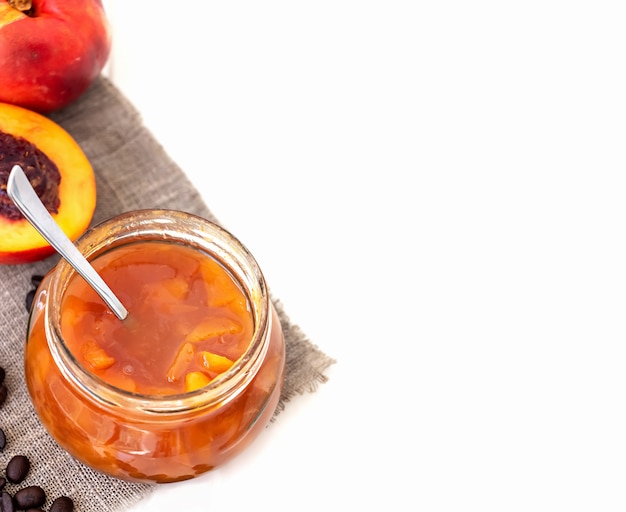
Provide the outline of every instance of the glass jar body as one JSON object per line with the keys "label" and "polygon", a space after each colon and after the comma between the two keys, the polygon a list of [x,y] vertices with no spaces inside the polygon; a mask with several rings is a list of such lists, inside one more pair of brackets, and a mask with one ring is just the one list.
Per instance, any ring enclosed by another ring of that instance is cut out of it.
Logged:
{"label": "glass jar body", "polygon": [[284,339],[279,320],[266,291],[263,277],[251,256],[231,235],[205,220],[180,213],[161,211],[132,212],[89,231],[77,244],[90,259],[118,245],[154,238],[194,246],[215,256],[230,270],[249,297],[255,320],[255,333],[249,349],[227,374],[203,389],[173,397],[143,396],[117,389],[104,383],[77,364],[65,345],[59,326],[63,293],[72,272],[62,260],[44,279],[38,289],[31,312],[25,350],[25,376],[32,403],[43,424],[57,443],[78,460],[99,471],[126,480],[158,483],[185,480],[205,472],[237,455],[255,439],[269,422],[277,406],[282,387],[285,361]]}

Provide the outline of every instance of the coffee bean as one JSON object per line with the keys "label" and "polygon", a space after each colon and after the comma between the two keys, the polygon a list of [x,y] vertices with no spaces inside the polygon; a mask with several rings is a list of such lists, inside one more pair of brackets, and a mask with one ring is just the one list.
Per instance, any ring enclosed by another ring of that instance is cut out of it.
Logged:
{"label": "coffee bean", "polygon": [[34,288],[28,291],[25,300],[25,305],[27,312],[31,311],[32,306],[36,293],[36,292],[44,277],[43,275],[33,275],[31,278],[31,283]]}
{"label": "coffee bean", "polygon": [[8,395],[8,389],[5,384],[0,384],[0,407],[2,407],[2,406],[6,400]]}
{"label": "coffee bean", "polygon": [[24,304],[27,312],[30,313],[34,299],[36,294],[36,290],[29,290],[26,295]]}
{"label": "coffee bean", "polygon": [[5,487],[6,483],[6,479],[4,477],[0,477],[0,492]]}
{"label": "coffee bean", "polygon": [[39,508],[30,508],[25,511],[26,512],[44,512],[43,509]]}
{"label": "coffee bean", "polygon": [[15,505],[12,496],[8,492],[4,491],[0,494],[0,512],[15,512]]}
{"label": "coffee bean", "polygon": [[61,496],[56,499],[52,504],[48,512],[74,512],[74,504],[71,498],[65,496]]}
{"label": "coffee bean", "polygon": [[3,430],[0,427],[0,452],[2,452],[6,446],[6,436]]}
{"label": "coffee bean", "polygon": [[16,492],[13,497],[16,507],[21,510],[39,507],[45,503],[46,497],[45,491],[40,487],[36,485],[32,485],[21,489]]}
{"label": "coffee bean", "polygon": [[22,455],[16,455],[11,459],[7,465],[5,473],[8,481],[14,483],[21,483],[26,477],[30,469],[30,461],[26,456]]}

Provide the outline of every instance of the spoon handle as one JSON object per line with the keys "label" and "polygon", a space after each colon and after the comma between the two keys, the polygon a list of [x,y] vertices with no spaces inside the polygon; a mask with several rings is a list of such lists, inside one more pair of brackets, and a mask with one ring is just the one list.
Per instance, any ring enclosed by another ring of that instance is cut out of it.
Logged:
{"label": "spoon handle", "polygon": [[127,310],[100,276],[54,220],[37,195],[21,167],[15,164],[12,169],[7,182],[7,193],[20,211],[33,226],[43,237],[94,289],[120,320],[124,320],[128,314]]}

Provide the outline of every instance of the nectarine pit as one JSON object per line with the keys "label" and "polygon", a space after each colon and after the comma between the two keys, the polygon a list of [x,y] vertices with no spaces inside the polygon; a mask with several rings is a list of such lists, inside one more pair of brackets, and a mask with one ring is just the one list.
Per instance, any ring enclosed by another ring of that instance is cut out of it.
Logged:
{"label": "nectarine pit", "polygon": [[16,164],[21,166],[37,194],[50,213],[58,213],[60,203],[59,190],[61,175],[57,166],[47,155],[31,142],[21,137],[17,137],[0,130],[0,173],[0,215],[11,220],[18,220],[24,218],[6,192],[8,178],[12,168]]}
{"label": "nectarine pit", "polygon": [[26,15],[30,16],[34,15],[34,10],[32,6],[32,0],[8,0],[9,5],[14,8],[22,12]]}

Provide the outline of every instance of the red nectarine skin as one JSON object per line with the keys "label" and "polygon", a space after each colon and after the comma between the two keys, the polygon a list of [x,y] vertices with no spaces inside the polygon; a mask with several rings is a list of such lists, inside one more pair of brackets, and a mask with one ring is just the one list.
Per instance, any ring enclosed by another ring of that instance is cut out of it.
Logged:
{"label": "red nectarine skin", "polygon": [[6,184],[11,170],[16,163],[23,168],[36,191],[57,223],[70,239],[75,240],[88,228],[95,210],[96,200],[96,186],[94,172],[86,156],[71,136],[61,127],[48,118],[35,112],[12,105],[0,103],[0,264],[12,264],[36,261],[51,255],[54,251],[43,238],[18,211],[6,193]]}
{"label": "red nectarine skin", "polygon": [[22,264],[36,262],[52,255],[55,251],[51,246],[47,246],[45,247],[39,247],[35,249],[21,251],[19,252],[0,252],[0,264],[5,265]]}
{"label": "red nectarine skin", "polygon": [[47,113],[60,109],[77,99],[101,72],[109,56],[111,47],[111,33],[101,0],[31,0],[32,8],[25,13],[12,6],[13,0],[0,0],[0,102],[9,103],[42,113]]}

